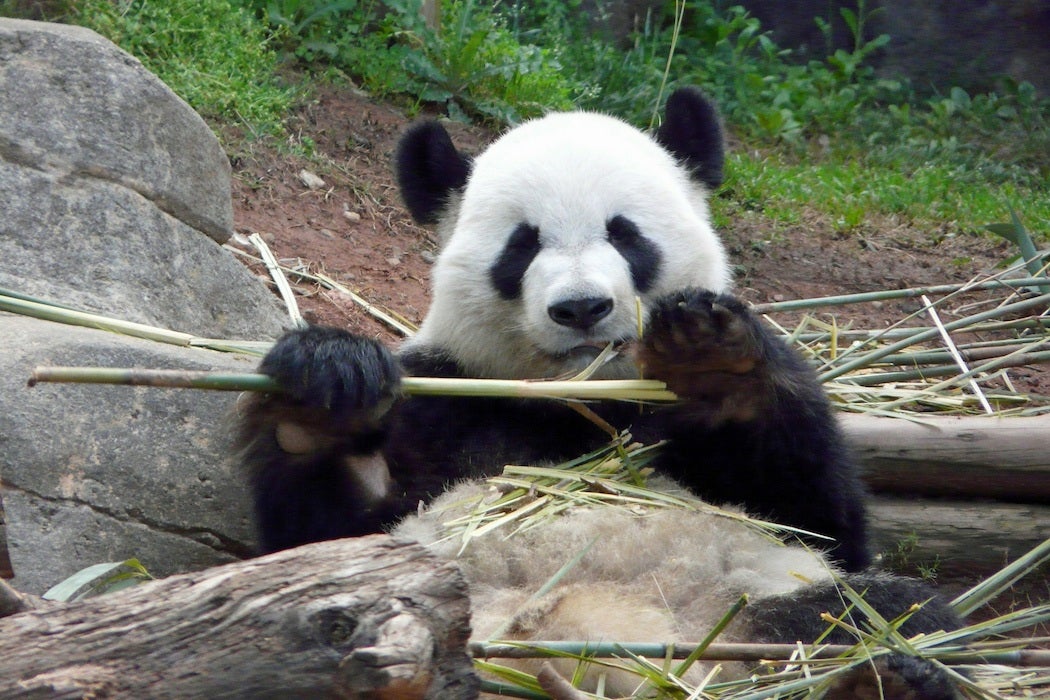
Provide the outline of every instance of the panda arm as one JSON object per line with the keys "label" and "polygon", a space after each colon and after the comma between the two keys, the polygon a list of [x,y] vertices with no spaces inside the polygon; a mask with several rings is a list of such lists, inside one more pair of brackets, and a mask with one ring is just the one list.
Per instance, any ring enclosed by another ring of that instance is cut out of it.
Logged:
{"label": "panda arm", "polygon": [[381,450],[389,430],[389,414],[399,388],[401,371],[393,355],[380,344],[336,329],[313,327],[290,332],[280,339],[262,361],[260,371],[271,376],[284,388],[282,393],[250,396],[239,405],[237,441],[252,491],[261,550],[273,551],[314,541],[375,533],[407,508],[393,484]]}
{"label": "panda arm", "polygon": [[588,445],[585,436],[591,435],[596,446],[603,438],[601,431],[564,407],[549,402],[443,397],[398,398],[402,371],[435,376],[461,376],[457,367],[439,352],[415,351],[397,360],[381,343],[337,329],[314,327],[285,334],[263,360],[259,371],[274,377],[284,392],[250,397],[239,406],[238,447],[250,481],[261,550],[272,551],[315,541],[381,532],[459,479],[498,473],[506,463],[525,463],[576,456]]}
{"label": "panda arm", "polygon": [[751,514],[834,538],[834,543],[814,537],[810,543],[826,550],[848,570],[858,570],[870,564],[863,502],[865,492],[818,380],[805,362],[749,312],[744,305],[732,297],[694,289],[676,293],[656,303],[638,358],[648,376],[663,380],[685,401],[653,413],[650,421],[669,442],[661,456],[660,467],[708,501],[743,505]]}

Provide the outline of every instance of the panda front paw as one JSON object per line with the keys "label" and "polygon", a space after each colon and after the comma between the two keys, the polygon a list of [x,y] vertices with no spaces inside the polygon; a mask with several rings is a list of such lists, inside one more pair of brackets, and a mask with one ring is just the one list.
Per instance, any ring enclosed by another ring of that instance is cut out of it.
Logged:
{"label": "panda front paw", "polygon": [[664,381],[672,391],[686,398],[712,398],[727,392],[738,393],[748,385],[744,379],[761,371],[764,357],[765,336],[759,322],[742,303],[733,297],[700,289],[686,289],[660,299],[654,307],[640,348],[639,359],[647,375]]}
{"label": "panda front paw", "polygon": [[373,414],[377,417],[390,407],[400,388],[401,369],[391,352],[379,342],[335,328],[313,326],[291,331],[278,340],[260,364],[259,371],[274,378],[284,391],[284,397],[306,409],[320,409],[331,414],[336,419],[344,419],[356,415]]}

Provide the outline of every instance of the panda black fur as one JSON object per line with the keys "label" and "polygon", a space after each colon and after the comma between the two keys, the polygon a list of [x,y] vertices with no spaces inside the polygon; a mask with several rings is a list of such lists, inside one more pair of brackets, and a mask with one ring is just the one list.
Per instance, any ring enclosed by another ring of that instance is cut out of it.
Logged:
{"label": "panda black fur", "polygon": [[[408,131],[397,154],[398,176],[407,206],[418,221],[436,224],[442,247],[433,271],[432,305],[418,333],[394,356],[379,343],[333,329],[311,328],[282,337],[260,366],[286,389],[284,394],[256,398],[243,409],[241,438],[254,492],[261,544],[268,551],[318,540],[386,531],[458,482],[499,473],[503,465],[558,461],[578,456],[607,440],[607,434],[569,407],[546,401],[437,397],[397,399],[400,375],[535,378],[572,374],[588,365],[606,344],[615,343],[624,350],[598,372],[604,378],[647,376],[665,381],[684,401],[642,412],[628,404],[591,405],[602,418],[644,442],[667,440],[655,465],[660,473],[712,503],[740,505],[750,513],[834,538],[827,557],[848,572],[869,565],[862,487],[817,380],[805,364],[727,292],[730,282],[725,252],[710,225],[706,195],[721,182],[723,137],[715,110],[696,90],[674,92],[654,139],[608,116],[585,113],[554,114],[513,129],[473,160],[459,153],[440,124],[424,122]],[[491,542],[492,552],[463,560],[473,587],[478,630],[513,608],[519,635],[608,636],[693,639],[743,591],[758,597],[740,623],[741,637],[781,642],[815,638],[825,627],[801,599],[813,596],[826,611],[843,609],[831,585],[802,585],[790,571],[800,568],[811,581],[828,580],[826,561],[802,549],[761,542],[723,522],[678,514],[616,524],[623,514],[575,514],[556,526],[584,542],[593,528],[628,539],[581,565],[579,579],[525,612],[519,607],[522,591],[551,574],[545,562],[564,555],[566,538]],[[849,579],[885,604],[888,618],[927,596],[902,579],[859,574]],[[677,563],[677,573],[665,572],[658,590],[680,602],[662,604],[639,556],[643,551]],[[910,623],[920,632],[957,624],[947,607],[933,602]],[[402,521],[400,532],[433,542],[435,509]],[[623,615],[566,604],[576,590],[578,601],[622,600]],[[638,339],[636,298],[648,323]]]}

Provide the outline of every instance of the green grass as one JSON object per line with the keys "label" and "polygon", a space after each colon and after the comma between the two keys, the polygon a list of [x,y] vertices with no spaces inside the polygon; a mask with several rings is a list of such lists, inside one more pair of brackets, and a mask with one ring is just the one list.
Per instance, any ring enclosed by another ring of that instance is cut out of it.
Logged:
{"label": "green grass", "polygon": [[744,151],[737,151],[729,154],[726,170],[728,177],[723,189],[724,198],[729,200],[728,216],[738,209],[756,210],[777,223],[798,224],[806,207],[828,215],[837,230],[848,231],[858,227],[873,215],[893,215],[918,227],[936,228],[950,223],[965,232],[976,232],[986,224],[1009,220],[1009,205],[1014,206],[1034,230],[1046,237],[1050,223],[1050,193],[1043,189],[1010,181],[993,184],[960,172],[958,166],[950,162],[933,161],[920,164],[908,171],[874,162],[834,159],[801,161],[773,151],[757,155]]}

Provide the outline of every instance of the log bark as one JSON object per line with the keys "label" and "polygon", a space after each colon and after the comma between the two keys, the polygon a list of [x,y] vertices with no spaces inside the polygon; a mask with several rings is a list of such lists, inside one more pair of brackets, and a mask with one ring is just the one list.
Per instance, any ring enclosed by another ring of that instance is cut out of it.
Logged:
{"label": "log bark", "polygon": [[847,437],[864,470],[865,479],[875,493],[992,499],[1023,503],[1050,504],[1050,415],[1020,418],[922,416],[920,423],[902,419],[849,414],[840,419]]}
{"label": "log bark", "polygon": [[1050,537],[1050,506],[1039,505],[947,500],[924,500],[880,496],[871,499],[870,520],[877,551],[893,552],[899,543],[906,542],[910,551],[906,555],[911,561],[937,565],[938,571],[951,575],[962,574],[990,574],[1026,553]]}
{"label": "log bark", "polygon": [[374,698],[378,700],[453,699],[477,697],[478,683],[466,650],[469,633],[469,605],[465,583],[455,565],[438,561],[418,545],[380,536],[315,544],[251,560],[149,583],[117,593],[51,609],[24,612],[0,619],[0,698]]}

